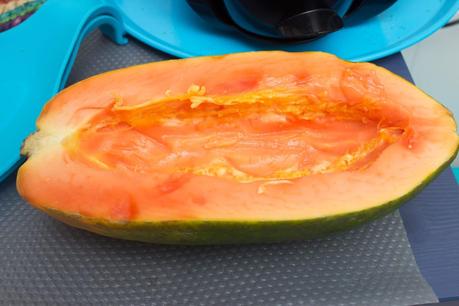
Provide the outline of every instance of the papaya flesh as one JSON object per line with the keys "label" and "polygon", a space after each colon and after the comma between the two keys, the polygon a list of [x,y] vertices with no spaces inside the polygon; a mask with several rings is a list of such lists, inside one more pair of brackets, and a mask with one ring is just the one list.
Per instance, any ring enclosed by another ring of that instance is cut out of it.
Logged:
{"label": "papaya flesh", "polygon": [[33,206],[68,224],[110,237],[169,244],[208,244],[274,242],[317,237],[356,226],[390,212],[423,187],[455,157],[459,144],[455,122],[448,110],[408,82],[380,67],[367,63],[349,63],[329,54],[316,52],[294,53],[272,51],[244,53],[223,56],[164,61],[116,70],[89,78],[65,89],[48,102],[37,122],[38,130],[25,141],[21,152],[29,158],[18,171],[17,186],[19,193]]}

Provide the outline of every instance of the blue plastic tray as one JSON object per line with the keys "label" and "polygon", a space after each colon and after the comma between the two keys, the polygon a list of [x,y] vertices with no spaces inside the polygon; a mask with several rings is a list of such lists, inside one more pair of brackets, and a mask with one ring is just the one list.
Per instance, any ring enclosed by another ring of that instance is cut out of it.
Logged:
{"label": "blue plastic tray", "polygon": [[129,33],[147,44],[170,54],[180,57],[220,54],[247,51],[273,49],[280,49],[292,51],[300,51],[319,50],[333,53],[345,59],[355,61],[368,61],[383,57],[399,51],[419,41],[438,29],[450,19],[459,10],[459,0],[429,0],[425,1],[399,0],[393,5],[381,14],[358,24],[347,24],[343,29],[312,42],[290,45],[264,42],[249,38],[240,34],[236,30],[220,31],[211,28],[181,0],[144,1],[120,0],[113,0],[123,13],[126,29]]}

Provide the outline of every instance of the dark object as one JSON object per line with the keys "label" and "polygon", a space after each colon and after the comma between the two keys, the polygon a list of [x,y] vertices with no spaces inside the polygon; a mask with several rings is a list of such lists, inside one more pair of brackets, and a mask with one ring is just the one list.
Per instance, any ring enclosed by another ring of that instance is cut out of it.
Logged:
{"label": "dark object", "polygon": [[[344,19],[352,15],[352,18],[365,19],[376,15],[380,13],[397,0],[294,0],[272,1],[246,0],[187,0],[188,4],[201,16],[215,26],[232,26],[245,33],[255,37],[274,40],[295,41],[309,41],[341,29],[344,25]],[[366,13],[360,15],[362,11]]]}
{"label": "dark object", "polygon": [[457,19],[452,21],[451,21],[447,23],[444,27],[446,28],[447,27],[453,26],[459,24],[459,19]]}

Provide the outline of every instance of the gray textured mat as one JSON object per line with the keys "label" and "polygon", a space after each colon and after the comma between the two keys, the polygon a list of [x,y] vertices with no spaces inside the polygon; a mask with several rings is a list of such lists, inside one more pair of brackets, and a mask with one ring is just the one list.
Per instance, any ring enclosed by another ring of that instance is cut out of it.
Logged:
{"label": "gray textured mat", "polygon": [[[413,258],[399,214],[395,213],[361,228],[328,238],[304,242],[270,245],[202,247],[176,247],[151,245],[106,238],[66,226],[31,208],[19,198],[15,190],[14,174],[0,185],[0,304],[95,305],[195,305],[407,305],[436,301],[435,296],[420,274]],[[128,46],[118,47],[95,32],[83,44],[70,80],[72,82],[101,71],[167,57],[132,41]]]}

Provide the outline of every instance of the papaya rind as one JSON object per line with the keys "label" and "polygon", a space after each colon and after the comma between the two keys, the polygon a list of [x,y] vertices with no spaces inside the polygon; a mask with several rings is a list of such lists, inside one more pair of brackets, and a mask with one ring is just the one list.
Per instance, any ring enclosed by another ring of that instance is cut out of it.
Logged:
{"label": "papaya rind", "polygon": [[115,238],[160,244],[183,245],[210,245],[233,244],[266,243],[313,239],[354,228],[388,214],[395,210],[418,193],[447,167],[456,158],[459,148],[458,146],[450,159],[443,164],[417,186],[400,198],[363,210],[310,219],[294,220],[274,220],[264,221],[242,220],[202,220],[154,221],[148,222],[140,221],[124,222],[124,223],[72,214],[44,207],[39,208],[51,216],[69,225],[102,235]]}

